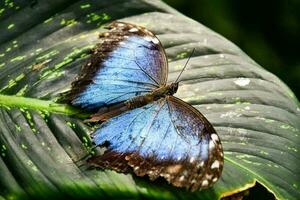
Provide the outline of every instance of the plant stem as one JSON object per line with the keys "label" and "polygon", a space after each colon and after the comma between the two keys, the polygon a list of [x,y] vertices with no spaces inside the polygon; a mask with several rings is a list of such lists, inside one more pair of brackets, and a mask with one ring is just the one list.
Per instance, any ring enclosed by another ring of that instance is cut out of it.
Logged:
{"label": "plant stem", "polygon": [[71,106],[67,104],[64,104],[56,103],[52,101],[36,99],[37,98],[33,98],[17,96],[0,95],[0,106],[14,107],[19,108],[33,109],[38,110],[59,113],[71,116],[75,116],[79,118],[86,118],[91,114],[89,113],[83,112],[82,110]]}

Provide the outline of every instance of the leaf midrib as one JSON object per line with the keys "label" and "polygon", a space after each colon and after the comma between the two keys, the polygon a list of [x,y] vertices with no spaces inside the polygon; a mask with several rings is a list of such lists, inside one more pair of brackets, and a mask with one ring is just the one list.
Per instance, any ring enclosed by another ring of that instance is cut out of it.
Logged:
{"label": "leaf midrib", "polygon": [[11,95],[4,95],[0,94],[0,106],[11,107],[16,108],[31,109],[50,112],[63,114],[66,115],[71,116],[75,116],[79,118],[86,118],[91,114],[89,113],[83,112],[82,110],[74,107],[67,104],[62,104],[54,102],[50,100],[43,100],[34,98],[26,97]]}

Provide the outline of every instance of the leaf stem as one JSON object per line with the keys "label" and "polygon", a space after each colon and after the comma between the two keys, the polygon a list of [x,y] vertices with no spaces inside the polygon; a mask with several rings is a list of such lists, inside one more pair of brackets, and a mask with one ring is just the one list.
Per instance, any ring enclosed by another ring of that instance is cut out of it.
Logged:
{"label": "leaf stem", "polygon": [[19,108],[33,109],[38,110],[51,112],[63,114],[71,116],[75,116],[79,118],[87,118],[91,113],[84,112],[80,109],[74,107],[67,104],[62,104],[47,100],[43,100],[34,98],[17,96],[4,95],[0,95],[0,106],[14,107]]}

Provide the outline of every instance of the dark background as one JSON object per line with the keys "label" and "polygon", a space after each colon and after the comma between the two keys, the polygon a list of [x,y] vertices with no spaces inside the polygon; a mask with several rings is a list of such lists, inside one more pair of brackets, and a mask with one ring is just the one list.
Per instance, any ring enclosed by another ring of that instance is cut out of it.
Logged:
{"label": "dark background", "polygon": [[300,100],[300,60],[299,56],[300,40],[300,0],[275,0],[271,1],[253,0],[249,1],[235,0],[164,0],[165,2],[189,17],[196,20],[224,36],[233,42],[264,68],[276,75],[288,85]]}

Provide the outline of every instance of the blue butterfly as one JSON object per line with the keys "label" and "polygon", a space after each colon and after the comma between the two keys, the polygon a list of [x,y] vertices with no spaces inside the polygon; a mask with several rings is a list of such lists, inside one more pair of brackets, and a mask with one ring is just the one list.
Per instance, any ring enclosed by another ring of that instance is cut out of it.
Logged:
{"label": "blue butterfly", "polygon": [[148,175],[152,181],[161,176],[174,186],[187,188],[193,191],[209,187],[220,178],[223,166],[223,153],[220,140],[212,125],[198,110],[185,102],[173,96],[178,87],[178,82],[167,85],[168,68],[166,55],[160,42],[155,35],[143,27],[123,22],[113,22],[108,27],[109,31],[100,35],[101,42],[94,49],[90,60],[82,69],[80,74],[72,84],[68,97],[71,104],[86,110],[98,112],[92,116],[91,121],[104,121],[101,125],[92,135],[94,143],[99,146],[106,146],[107,150],[103,154],[90,158],[88,162],[98,167],[111,169],[121,172],[133,172],[138,176]]}

